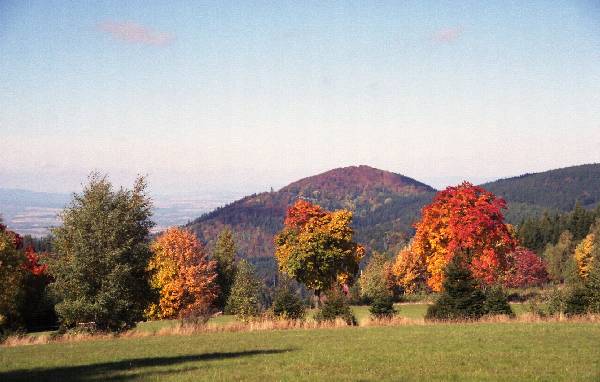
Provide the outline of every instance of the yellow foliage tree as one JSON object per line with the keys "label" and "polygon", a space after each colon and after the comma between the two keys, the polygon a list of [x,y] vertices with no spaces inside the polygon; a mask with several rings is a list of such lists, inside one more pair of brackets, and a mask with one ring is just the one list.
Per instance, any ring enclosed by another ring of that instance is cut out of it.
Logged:
{"label": "yellow foliage tree", "polygon": [[398,285],[402,287],[405,293],[414,293],[419,287],[425,285],[426,264],[425,263],[422,256],[415,256],[411,251],[410,245],[403,248],[398,254],[393,265],[392,270],[395,279]]}
{"label": "yellow foliage tree", "polygon": [[585,237],[577,246],[575,249],[574,255],[577,265],[579,275],[582,279],[586,279],[589,273],[592,263],[593,259],[593,255],[596,245],[596,234],[592,232]]}
{"label": "yellow foliage tree", "polygon": [[213,303],[217,296],[218,288],[216,281],[215,261],[209,260],[202,245],[192,233],[186,230],[178,228],[169,228],[152,243],[153,256],[149,264],[149,270],[152,274],[151,285],[159,292],[159,302],[151,305],[146,312],[148,317],[161,319],[187,316],[197,312],[206,311]]}

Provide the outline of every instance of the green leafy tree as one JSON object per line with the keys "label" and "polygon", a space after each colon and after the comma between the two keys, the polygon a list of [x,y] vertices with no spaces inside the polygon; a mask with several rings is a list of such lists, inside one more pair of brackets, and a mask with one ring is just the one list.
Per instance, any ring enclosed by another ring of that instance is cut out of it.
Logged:
{"label": "green leafy tree", "polygon": [[149,230],[154,224],[151,220],[151,201],[146,194],[146,182],[144,176],[137,179],[132,190],[121,188],[115,191],[106,177],[93,172],[81,194],[75,194],[71,203],[61,214],[63,225],[53,230],[56,257],[50,264],[50,272],[56,280],[50,285],[59,299],[56,310],[62,324],[69,328],[78,323],[92,323],[99,330],[120,330],[134,326],[141,319],[152,295],[146,271],[151,254],[147,241]]}
{"label": "green leafy tree", "polygon": [[18,328],[21,324],[20,308],[23,296],[23,284],[25,273],[22,266],[25,259],[23,254],[20,250],[20,236],[8,230],[2,225],[0,220],[0,335],[8,331]]}
{"label": "green leafy tree", "polygon": [[565,280],[572,272],[573,262],[572,255],[575,248],[575,243],[573,239],[573,236],[570,231],[563,231],[560,235],[558,242],[554,245],[548,244],[544,252],[544,257],[546,258],[548,266],[548,272],[550,277],[554,282],[561,283],[565,282]]}
{"label": "green leafy tree", "polygon": [[478,319],[485,314],[485,296],[470,271],[464,263],[462,256],[456,255],[450,263],[446,266],[444,280],[442,286],[442,291],[437,301],[427,309],[426,319],[439,320]]}
{"label": "green leafy tree", "polygon": [[217,282],[219,286],[220,292],[215,305],[220,309],[224,309],[228,299],[235,276],[235,264],[236,246],[231,229],[227,228],[221,231],[215,245],[213,253],[213,258],[216,262]]}
{"label": "green leafy tree", "polygon": [[232,314],[242,321],[247,321],[259,315],[262,309],[261,302],[262,283],[255,274],[252,266],[245,260],[241,260],[237,265],[236,273],[229,297],[225,309],[228,314]]}
{"label": "green leafy tree", "polygon": [[361,298],[372,302],[376,297],[383,296],[388,296],[392,297],[393,291],[393,280],[391,280],[391,260],[384,254],[374,252],[368,262],[359,279],[359,283],[361,291]]}
{"label": "green leafy tree", "polygon": [[586,281],[586,286],[588,290],[588,305],[589,311],[596,314],[600,313],[600,248],[597,248],[593,259],[590,268]]}

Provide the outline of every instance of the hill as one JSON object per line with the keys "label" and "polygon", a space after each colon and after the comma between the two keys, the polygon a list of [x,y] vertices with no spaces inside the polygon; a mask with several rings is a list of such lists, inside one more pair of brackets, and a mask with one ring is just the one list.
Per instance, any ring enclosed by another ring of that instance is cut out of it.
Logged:
{"label": "hill", "polygon": [[432,199],[435,191],[432,187],[402,175],[365,166],[353,166],[333,170],[292,183],[276,192],[266,192],[249,196],[218,209],[197,219],[188,225],[200,238],[211,246],[219,232],[226,226],[230,226],[235,233],[240,252],[247,257],[271,257],[273,250],[273,238],[275,233],[281,229],[286,210],[297,198],[303,198],[331,210],[345,208],[354,212],[353,224],[358,241],[374,249],[395,251],[412,236],[412,224],[419,215],[421,207]]}
{"label": "hill", "polygon": [[585,208],[592,208],[600,204],[600,164],[587,164],[558,169],[537,173],[532,173],[510,178],[502,179],[481,185],[486,189],[507,200],[509,208],[506,214],[507,220],[512,223],[518,223],[526,216],[538,215],[544,211],[571,211],[577,201]]}

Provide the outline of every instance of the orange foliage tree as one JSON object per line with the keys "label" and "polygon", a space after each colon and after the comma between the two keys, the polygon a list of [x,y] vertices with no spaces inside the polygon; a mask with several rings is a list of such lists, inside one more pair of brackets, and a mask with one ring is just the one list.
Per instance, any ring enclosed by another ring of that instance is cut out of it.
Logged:
{"label": "orange foliage tree", "polygon": [[210,308],[217,297],[218,289],[216,282],[215,262],[209,259],[202,245],[192,233],[186,230],[178,228],[169,228],[152,243],[151,248],[153,255],[149,263],[149,270],[151,274],[151,285],[159,292],[159,302],[152,304],[145,313],[151,318],[168,318],[192,316],[196,313],[206,312]]}
{"label": "orange foliage tree", "polygon": [[275,254],[281,271],[286,273],[315,291],[315,295],[319,297],[321,292],[330,288],[336,283],[344,285],[351,281],[358,271],[359,262],[364,255],[364,248],[353,241],[353,231],[351,227],[352,213],[346,210],[340,210],[332,212],[323,209],[319,206],[304,200],[299,200],[288,209],[283,229],[275,238],[276,250]]}
{"label": "orange foliage tree", "polygon": [[[410,250],[403,252],[397,261],[397,269],[406,268],[409,272],[396,272],[404,275],[406,284],[413,279],[425,278],[428,286],[434,291],[441,291],[445,267],[456,254],[463,254],[466,258],[471,271],[475,278],[484,284],[492,284],[501,280],[508,265],[506,255],[515,249],[517,243],[504,221],[502,210],[506,205],[504,200],[480,187],[465,182],[455,187],[450,187],[438,193],[433,202],[423,208],[421,220],[415,225],[416,231]],[[419,273],[425,271],[424,275]]]}

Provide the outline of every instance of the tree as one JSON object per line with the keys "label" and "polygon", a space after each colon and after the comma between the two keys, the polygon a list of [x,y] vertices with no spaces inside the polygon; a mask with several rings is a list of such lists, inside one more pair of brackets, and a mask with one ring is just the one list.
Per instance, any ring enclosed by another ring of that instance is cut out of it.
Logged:
{"label": "tree", "polygon": [[577,264],[578,272],[580,277],[585,280],[587,277],[590,271],[594,256],[594,254],[600,246],[600,219],[596,224],[592,225],[588,234],[576,247],[574,253],[574,257]]}
{"label": "tree", "polygon": [[454,256],[446,268],[442,291],[436,302],[428,307],[425,319],[440,320],[477,319],[486,314],[485,303],[485,296],[471,272],[462,255]]}
{"label": "tree", "polygon": [[293,206],[288,209],[283,230],[275,237],[276,249],[275,255],[281,272],[286,273],[298,281],[305,284],[307,288],[313,289],[318,302],[322,291],[330,289],[336,284],[345,284],[351,282],[358,270],[359,263],[364,254],[364,248],[353,241],[353,231],[351,227],[352,213],[346,210],[340,210],[333,212],[327,211],[318,206],[304,200],[298,200]]}
{"label": "tree", "polygon": [[283,278],[275,292],[272,309],[275,316],[287,319],[300,319],[304,318],[306,309],[304,302],[297,292],[292,288],[291,284],[287,278]]}
{"label": "tree", "polygon": [[53,280],[52,276],[48,273],[47,265],[43,261],[50,256],[46,253],[37,253],[32,246],[28,246],[25,251],[25,262],[21,265],[25,272],[23,282],[24,292],[24,303],[21,309],[21,314],[26,327],[29,330],[54,328],[57,323],[56,313],[54,308],[55,302],[48,290],[48,286]]}
{"label": "tree", "polygon": [[573,235],[568,231],[563,231],[560,235],[558,242],[554,245],[548,244],[544,252],[544,257],[546,258],[548,265],[548,271],[550,279],[558,283],[563,283],[567,275],[568,271],[569,262],[572,257],[574,246]]}
{"label": "tree", "polygon": [[374,252],[368,262],[360,277],[361,298],[371,301],[376,297],[382,295],[393,297],[393,281],[392,279],[390,259],[384,254]]}
{"label": "tree", "polygon": [[6,331],[18,328],[21,324],[20,307],[23,297],[23,281],[25,274],[22,265],[25,259],[21,250],[21,237],[17,234],[6,229],[0,222],[0,336]]}
{"label": "tree", "polygon": [[501,285],[492,285],[494,286],[487,287],[484,293],[485,295],[484,310],[485,314],[492,315],[507,315],[511,317],[515,315],[508,301],[506,294],[502,289]]}
{"label": "tree", "polygon": [[411,246],[409,245],[403,248],[397,255],[393,265],[392,271],[397,283],[403,290],[405,294],[410,294],[415,292],[420,289],[424,288],[426,284],[426,266],[424,257],[414,255],[411,251]]}
{"label": "tree", "polygon": [[333,321],[340,317],[347,325],[357,325],[357,321],[348,302],[348,299],[339,287],[335,286],[327,292],[325,301],[314,317],[317,322],[329,321]]}
{"label": "tree", "polygon": [[229,298],[226,305],[225,311],[229,314],[233,314],[243,321],[247,321],[260,314],[262,309],[261,304],[261,295],[262,283],[255,275],[253,267],[245,260],[241,260],[237,265],[237,269]]}
{"label": "tree", "polygon": [[214,248],[213,258],[216,262],[217,282],[220,292],[216,301],[216,306],[220,309],[224,309],[232,286],[235,274],[235,256],[237,250],[231,229],[225,228],[220,233]]}
{"label": "tree", "polygon": [[533,252],[523,247],[517,247],[514,252],[510,253],[508,257],[509,268],[506,273],[504,283],[505,286],[511,288],[522,288],[534,286],[541,286],[548,282],[548,276],[546,262]]}
{"label": "tree", "polygon": [[181,228],[169,228],[152,242],[151,247],[153,254],[147,269],[151,272],[151,284],[159,293],[159,303],[150,305],[147,312],[149,317],[163,319],[178,317],[193,317],[207,312],[212,305],[217,295],[218,287],[216,283],[217,275],[215,271],[216,263],[209,259],[203,247],[194,234]]}
{"label": "tree", "polygon": [[445,267],[456,254],[460,253],[465,257],[466,263],[475,278],[486,285],[492,285],[502,278],[507,267],[506,255],[515,249],[516,243],[504,221],[502,211],[505,207],[505,201],[480,187],[465,182],[460,185],[438,192],[432,203],[423,208],[421,220],[416,224],[416,233],[412,243],[410,254],[420,258],[413,263],[426,265],[426,275],[420,276],[426,278],[428,286],[435,291],[441,291]]}
{"label": "tree", "polygon": [[393,305],[393,300],[391,295],[380,294],[375,296],[372,300],[371,305],[369,309],[371,315],[377,318],[392,318],[396,311]]}
{"label": "tree", "polygon": [[99,330],[120,330],[134,326],[136,321],[141,320],[151,294],[146,271],[151,254],[146,240],[153,223],[150,219],[152,203],[146,193],[146,182],[143,176],[136,180],[132,190],[121,188],[115,191],[106,177],[95,173],[90,175],[88,184],[84,188],[82,194],[75,194],[71,203],[61,214],[63,225],[53,230],[56,256],[48,267],[55,280],[51,286],[59,298],[56,310],[63,325],[69,327],[79,323],[93,323]]}

